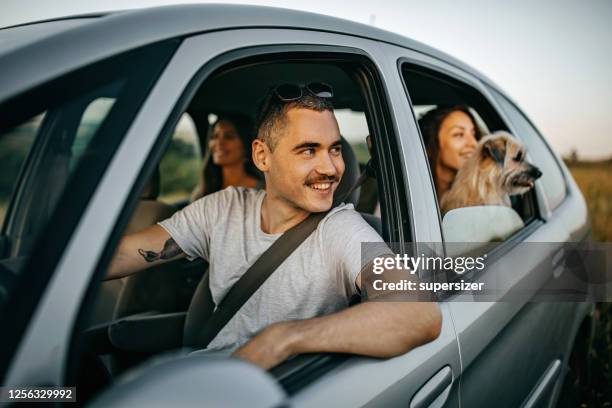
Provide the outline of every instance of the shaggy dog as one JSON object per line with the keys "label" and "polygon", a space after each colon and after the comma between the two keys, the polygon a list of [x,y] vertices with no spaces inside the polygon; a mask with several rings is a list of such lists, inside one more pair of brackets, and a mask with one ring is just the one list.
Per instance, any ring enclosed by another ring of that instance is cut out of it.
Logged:
{"label": "shaggy dog", "polygon": [[498,131],[481,139],[476,150],[457,174],[450,189],[442,197],[440,205],[443,214],[455,208],[480,205],[496,205],[511,206],[510,195],[524,194],[534,186],[534,181],[542,175],[539,169],[525,160],[526,149],[519,141],[507,132]]}

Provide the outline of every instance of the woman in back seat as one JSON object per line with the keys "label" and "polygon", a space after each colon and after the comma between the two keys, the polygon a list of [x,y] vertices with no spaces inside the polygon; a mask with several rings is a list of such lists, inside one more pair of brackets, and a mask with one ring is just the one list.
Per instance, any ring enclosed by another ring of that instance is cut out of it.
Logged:
{"label": "woman in back seat", "polygon": [[200,176],[200,181],[192,194],[192,201],[230,186],[239,186],[260,189],[264,187],[263,180],[259,172],[252,162],[251,144],[253,139],[253,127],[251,121],[245,116],[234,114],[224,114],[219,116],[212,126],[208,136],[208,148],[204,162],[203,171]]}
{"label": "woman in back seat", "polygon": [[457,172],[475,150],[477,143],[482,137],[482,133],[473,115],[467,106],[458,105],[449,107],[442,106],[427,112],[419,121],[422,135],[425,143],[436,190],[438,201],[449,190],[455,178]]}

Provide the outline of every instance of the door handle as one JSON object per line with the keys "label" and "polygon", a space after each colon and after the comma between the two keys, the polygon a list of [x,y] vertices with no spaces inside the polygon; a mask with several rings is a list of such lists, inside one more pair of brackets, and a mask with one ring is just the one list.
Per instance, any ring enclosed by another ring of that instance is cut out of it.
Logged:
{"label": "door handle", "polygon": [[410,408],[424,408],[432,406],[442,406],[442,405],[450,393],[450,387],[453,380],[452,372],[450,366],[445,366],[435,374],[415,393],[410,403]]}
{"label": "door handle", "polygon": [[565,258],[566,256],[564,248],[562,248],[553,255],[552,259],[553,277],[558,279],[562,275],[565,269]]}

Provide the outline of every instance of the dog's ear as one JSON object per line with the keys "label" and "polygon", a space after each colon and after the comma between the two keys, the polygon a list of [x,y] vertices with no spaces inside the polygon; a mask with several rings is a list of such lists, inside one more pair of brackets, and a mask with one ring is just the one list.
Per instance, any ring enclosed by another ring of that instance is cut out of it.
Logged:
{"label": "dog's ear", "polygon": [[501,142],[496,139],[492,139],[485,142],[482,147],[482,154],[483,158],[489,157],[493,159],[498,164],[503,166],[505,154],[505,143]]}

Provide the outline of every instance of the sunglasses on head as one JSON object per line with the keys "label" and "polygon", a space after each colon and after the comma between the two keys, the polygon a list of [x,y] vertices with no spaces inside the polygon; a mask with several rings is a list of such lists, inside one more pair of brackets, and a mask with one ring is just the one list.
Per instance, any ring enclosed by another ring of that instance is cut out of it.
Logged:
{"label": "sunglasses on head", "polygon": [[333,90],[331,86],[327,84],[318,82],[314,82],[306,85],[289,84],[289,83],[279,85],[274,88],[274,92],[279,99],[286,102],[297,100],[304,96],[306,94],[310,94],[322,98],[329,98],[333,97]]}

